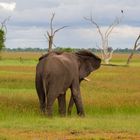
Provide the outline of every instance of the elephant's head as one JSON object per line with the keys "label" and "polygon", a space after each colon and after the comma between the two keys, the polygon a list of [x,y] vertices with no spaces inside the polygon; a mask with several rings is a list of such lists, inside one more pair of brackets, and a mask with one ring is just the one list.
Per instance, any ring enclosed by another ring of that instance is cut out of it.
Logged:
{"label": "elephant's head", "polygon": [[94,71],[100,67],[101,60],[100,58],[89,51],[84,50],[82,51],[76,52],[76,56],[78,57],[79,63],[79,79],[80,81],[84,79],[86,77],[93,71]]}

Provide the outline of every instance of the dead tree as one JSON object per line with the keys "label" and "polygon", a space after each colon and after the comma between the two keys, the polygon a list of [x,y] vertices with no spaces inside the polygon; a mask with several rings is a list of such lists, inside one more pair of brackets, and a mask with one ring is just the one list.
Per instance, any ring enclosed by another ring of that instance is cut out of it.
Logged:
{"label": "dead tree", "polygon": [[53,13],[51,18],[50,25],[50,33],[48,30],[46,34],[44,34],[44,35],[48,42],[48,52],[52,51],[53,44],[55,47],[54,41],[54,37],[57,32],[69,26],[64,26],[54,30],[53,27],[53,22],[55,15],[55,13]]}
{"label": "dead tree", "polygon": [[109,26],[106,30],[105,32],[102,32],[100,27],[97,23],[93,18],[92,14],[91,13],[90,17],[84,17],[84,19],[88,21],[96,27],[99,34],[101,38],[101,46],[99,47],[101,51],[102,57],[102,58],[106,64],[109,64],[110,59],[112,58],[113,51],[114,50],[110,48],[109,45],[109,38],[114,28],[118,25],[119,25],[122,20],[124,12],[123,11],[122,9],[121,11],[121,15],[120,17],[116,17],[115,19]]}
{"label": "dead tree", "polygon": [[139,43],[140,38],[140,34],[139,34],[134,44],[134,46],[131,53],[128,58],[127,61],[127,63],[125,64],[129,65],[130,61],[132,58],[134,54],[134,53],[139,46],[140,46],[140,41]]}

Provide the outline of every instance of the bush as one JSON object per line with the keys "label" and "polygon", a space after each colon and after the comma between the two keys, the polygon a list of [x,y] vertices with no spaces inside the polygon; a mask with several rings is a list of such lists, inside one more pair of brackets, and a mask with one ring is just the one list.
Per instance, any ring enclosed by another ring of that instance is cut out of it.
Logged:
{"label": "bush", "polygon": [[0,51],[5,47],[5,43],[4,45],[5,39],[5,33],[3,29],[0,29]]}

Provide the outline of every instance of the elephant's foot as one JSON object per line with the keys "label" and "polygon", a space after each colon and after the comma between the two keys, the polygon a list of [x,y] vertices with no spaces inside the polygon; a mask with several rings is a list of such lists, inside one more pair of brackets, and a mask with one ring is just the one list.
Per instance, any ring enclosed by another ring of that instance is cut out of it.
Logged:
{"label": "elephant's foot", "polygon": [[68,113],[67,111],[68,116],[71,116],[71,113],[72,109],[68,108]]}
{"label": "elephant's foot", "polygon": [[66,113],[64,114],[60,114],[61,117],[66,117]]}
{"label": "elephant's foot", "polygon": [[52,106],[47,106],[47,116],[51,118],[53,115]]}
{"label": "elephant's foot", "polygon": [[59,109],[59,113],[61,117],[65,117],[66,115],[66,109],[64,107],[63,109]]}
{"label": "elephant's foot", "polygon": [[40,109],[42,114],[45,115],[46,111],[46,105],[40,105]]}
{"label": "elephant's foot", "polygon": [[77,109],[77,112],[78,116],[82,117],[86,116],[85,115],[83,107],[79,107],[81,108]]}
{"label": "elephant's foot", "polygon": [[85,117],[85,113],[84,112],[80,112],[76,114],[78,114],[78,116],[83,117]]}

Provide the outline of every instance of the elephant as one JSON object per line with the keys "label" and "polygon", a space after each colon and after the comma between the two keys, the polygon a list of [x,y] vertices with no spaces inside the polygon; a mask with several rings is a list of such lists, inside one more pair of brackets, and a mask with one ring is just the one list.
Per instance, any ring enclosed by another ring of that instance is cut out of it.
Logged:
{"label": "elephant", "polygon": [[83,116],[85,115],[83,107],[82,99],[80,89],[80,82],[86,77],[93,71],[99,68],[101,63],[101,59],[100,58],[89,51],[85,50],[80,50],[82,51],[74,52],[61,52],[53,51],[46,54],[40,57],[36,69],[35,84],[39,100],[40,106],[41,111],[49,116],[52,116],[53,112],[52,106],[53,107],[54,100],[58,99],[58,106],[60,115],[65,116],[66,114],[66,92],[69,87],[71,91],[71,99],[69,104],[69,108],[70,112],[73,105],[73,103],[75,103],[77,111],[78,116]]}

